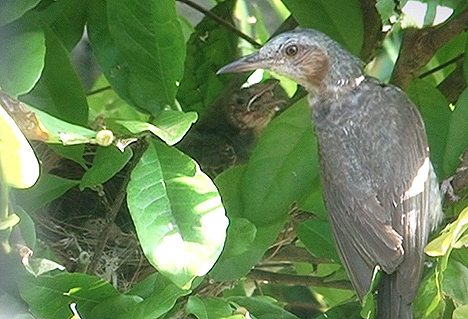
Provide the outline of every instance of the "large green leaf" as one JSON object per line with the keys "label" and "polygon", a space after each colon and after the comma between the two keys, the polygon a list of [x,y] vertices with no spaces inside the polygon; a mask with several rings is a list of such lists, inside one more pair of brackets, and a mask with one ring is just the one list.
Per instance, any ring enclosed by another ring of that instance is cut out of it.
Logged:
{"label": "large green leaf", "polygon": [[465,89],[457,101],[455,109],[452,114],[449,130],[447,138],[447,143],[444,156],[444,171],[446,175],[453,175],[460,164],[460,159],[467,147],[468,143],[468,132],[467,128],[468,118],[468,89]]}
{"label": "large green leaf", "polygon": [[47,49],[46,56],[46,64],[40,80],[29,94],[19,97],[22,101],[39,108],[61,119],[74,124],[86,125],[88,121],[88,107],[83,87],[80,80],[71,63],[68,52],[54,31],[47,24],[42,24],[46,37],[46,45]]}
{"label": "large green leaf", "polygon": [[[176,13],[175,0],[108,0],[107,5],[107,18],[109,34],[114,42],[115,48],[114,53],[120,54],[123,64],[110,66],[114,69],[109,71],[108,65],[103,65],[104,71],[112,84],[112,77],[121,72],[127,74],[128,82],[120,84],[124,87],[116,86],[118,90],[125,91],[124,96],[128,97],[137,106],[151,113],[156,114],[166,105],[174,105],[177,86],[183,76],[183,67],[185,56],[185,43],[181,26]],[[97,56],[100,61],[106,57],[107,52],[103,52],[98,48]],[[96,41],[106,41],[102,38]]]}
{"label": "large green leaf", "polygon": [[15,20],[20,18],[24,13],[31,9],[38,4],[41,0],[24,0],[20,1],[14,0],[4,0],[0,2],[0,27],[1,27]]}
{"label": "large green leaf", "polygon": [[318,163],[317,142],[312,127],[307,99],[302,99],[279,116],[269,125],[255,149],[242,177],[241,188],[241,194],[244,205],[243,217],[248,219],[258,226],[285,220],[291,206],[308,189],[311,182],[315,180],[318,175]]}
{"label": "large green leaf", "polygon": [[131,215],[135,225],[140,243],[147,258],[158,270],[169,278],[179,287],[189,287],[192,280],[197,276],[201,276],[210,270],[220,253],[224,243],[226,228],[228,223],[216,188],[208,177],[202,173],[196,163],[178,150],[160,142],[152,141],[139,163],[133,171],[128,188],[127,200]]}
{"label": "large green leaf", "polygon": [[0,30],[0,87],[8,93],[12,97],[16,98],[19,94],[23,94],[30,91],[39,79],[44,67],[46,51],[44,32],[30,19],[22,19],[4,26]]}
{"label": "large green leaf", "polygon": [[[237,37],[229,30],[206,16],[196,27],[187,44],[187,57],[185,63],[185,69],[177,97],[185,110],[194,110],[201,113],[225,87],[231,77],[229,76],[219,76],[215,74],[217,70],[237,58]],[[224,20],[232,23],[232,12],[236,1],[232,0],[228,0],[220,3],[211,11]]]}
{"label": "large green leaf", "polygon": [[220,190],[228,215],[232,223],[228,230],[226,246],[219,260],[210,274],[216,280],[234,280],[246,274],[260,259],[271,244],[275,240],[283,226],[293,203],[311,192],[309,185],[318,175],[318,159],[316,138],[313,133],[307,100],[303,99],[284,112],[278,117],[272,121],[261,138],[247,166],[235,167],[224,172],[216,178],[216,183]]}
{"label": "large green leaf", "polygon": [[458,304],[468,304],[468,293],[467,289],[468,285],[468,268],[461,263],[453,260],[450,260],[446,269],[443,274],[443,290],[445,294],[451,298]]}
{"label": "large green leaf", "polygon": [[295,18],[299,23],[301,27],[311,28],[320,30],[339,42],[356,55],[359,55],[363,40],[363,28],[362,17],[360,9],[359,1],[355,0],[337,0],[333,1],[325,0],[284,0],[284,2]]}
{"label": "large green leaf", "polygon": [[444,170],[444,160],[451,117],[451,111],[449,107],[449,102],[435,86],[423,80],[415,79],[408,88],[407,92],[412,101],[416,104],[419,109],[424,120],[428,137],[431,153],[431,160],[435,165],[436,172],[440,178],[444,178],[451,173]]}
{"label": "large green leaf", "polygon": [[[70,318],[72,315],[70,308],[70,303],[76,303],[79,312],[85,319],[93,307],[108,298],[120,296],[119,292],[108,283],[97,277],[79,273],[63,273],[54,276],[48,275],[43,275],[36,277],[31,275],[27,276],[22,276],[18,278],[19,289],[22,297],[28,304],[33,314],[41,318],[56,319]],[[112,310],[117,312],[120,310],[115,308]]]}

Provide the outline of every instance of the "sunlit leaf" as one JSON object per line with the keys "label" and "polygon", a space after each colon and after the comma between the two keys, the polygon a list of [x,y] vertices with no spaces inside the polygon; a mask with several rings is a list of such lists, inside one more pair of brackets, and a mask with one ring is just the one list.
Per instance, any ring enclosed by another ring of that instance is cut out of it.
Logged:
{"label": "sunlit leaf", "polygon": [[2,183],[18,188],[29,188],[36,182],[39,176],[39,164],[34,152],[26,139],[11,117],[6,112],[1,106],[0,108],[0,174],[2,177]]}
{"label": "sunlit leaf", "polygon": [[195,276],[201,276],[210,270],[220,253],[224,243],[227,220],[216,188],[208,177],[201,172],[197,164],[188,157],[177,150],[159,142],[150,142],[148,149],[134,170],[128,188],[127,202],[136,228],[138,237],[144,252],[149,261],[162,273],[172,280],[178,287],[188,287]]}

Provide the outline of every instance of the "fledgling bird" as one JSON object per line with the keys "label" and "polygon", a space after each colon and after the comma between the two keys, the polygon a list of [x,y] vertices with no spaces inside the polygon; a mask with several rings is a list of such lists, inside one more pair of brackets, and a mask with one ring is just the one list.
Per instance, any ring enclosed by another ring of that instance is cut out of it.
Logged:
{"label": "fledgling bird", "polygon": [[412,303],[416,295],[421,278],[424,258],[423,249],[428,239],[428,235],[439,223],[442,217],[439,187],[429,156],[429,148],[423,120],[417,108],[398,87],[381,84],[377,79],[363,75],[363,63],[331,38],[319,31],[308,29],[297,29],[277,36],[264,45],[258,52],[240,59],[220,69],[217,73],[242,72],[257,69],[267,69],[293,79],[310,93],[309,102],[318,138],[321,161],[321,175],[324,195],[335,240],[343,263],[361,300],[370,287],[374,268],[379,267],[383,271],[377,291],[378,319],[401,319],[412,318]]}
{"label": "fledgling bird", "polygon": [[270,79],[263,82],[255,84],[245,88],[235,89],[229,88],[218,97],[212,105],[210,105],[199,121],[177,145],[179,149],[196,159],[203,171],[213,178],[229,167],[247,162],[254,147],[262,132],[277,112],[283,109],[288,100],[286,93],[279,85],[279,80]]}

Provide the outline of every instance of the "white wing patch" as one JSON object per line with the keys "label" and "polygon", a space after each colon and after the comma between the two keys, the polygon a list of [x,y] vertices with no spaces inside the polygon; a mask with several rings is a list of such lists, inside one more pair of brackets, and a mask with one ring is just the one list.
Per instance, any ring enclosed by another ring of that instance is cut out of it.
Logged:
{"label": "white wing patch", "polygon": [[430,161],[428,157],[426,157],[423,164],[422,164],[418,170],[416,175],[412,182],[411,186],[408,189],[404,194],[402,200],[406,200],[417,195],[422,193],[425,189],[425,184],[429,177],[430,165]]}

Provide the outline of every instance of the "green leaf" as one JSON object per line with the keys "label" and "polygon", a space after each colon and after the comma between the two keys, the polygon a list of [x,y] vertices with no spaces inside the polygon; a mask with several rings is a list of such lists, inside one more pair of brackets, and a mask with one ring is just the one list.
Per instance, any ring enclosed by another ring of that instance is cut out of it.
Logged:
{"label": "green leaf", "polygon": [[66,145],[82,144],[91,142],[96,136],[96,132],[81,126],[69,123],[63,120],[61,120],[42,111],[33,107],[28,106],[36,115],[41,125],[41,129],[43,129],[48,135],[47,143],[59,143]]}
{"label": "green leaf", "polygon": [[1,182],[13,187],[20,188],[29,188],[35,184],[39,176],[39,163],[32,148],[12,118],[8,114],[2,106],[0,106],[0,174]]}
{"label": "green leaf", "polygon": [[0,4],[0,28],[7,24],[15,20],[20,18],[24,13],[33,8],[41,1],[39,0],[24,0],[20,1],[14,0],[3,0]]}
{"label": "green leaf", "polygon": [[104,300],[111,297],[118,297],[120,294],[108,283],[97,277],[79,273],[62,273],[54,276],[44,275],[37,277],[31,276],[22,276],[17,279],[21,296],[28,304],[33,314],[40,317],[50,319],[69,318],[72,314],[69,307],[71,303],[77,303],[77,309],[83,318],[87,318],[90,310]]}
{"label": "green leaf", "polygon": [[319,257],[325,257],[330,259],[337,263],[341,263],[336,249],[330,225],[327,221],[324,221],[315,219],[304,222],[300,224],[297,230],[297,234],[299,238],[304,245],[314,256]]}
{"label": "green leaf", "polygon": [[71,188],[79,184],[79,181],[71,180],[50,174],[42,174],[34,187],[26,190],[19,190],[14,193],[18,203],[26,212],[30,213],[34,212],[48,203],[61,196]]}
{"label": "green leaf", "polygon": [[47,50],[45,60],[45,66],[41,78],[31,92],[20,97],[21,100],[65,121],[75,124],[82,125],[86,125],[88,120],[88,107],[83,87],[80,80],[71,63],[69,55],[66,49],[52,29],[48,25],[42,24],[46,37],[46,42]]}
{"label": "green leaf", "polygon": [[468,305],[465,304],[465,305],[460,306],[455,309],[452,316],[452,319],[463,319],[468,318]]}
{"label": "green leaf", "polygon": [[120,65],[121,69],[115,69],[114,72],[123,72],[128,73],[129,81],[123,89],[136,105],[152,114],[156,114],[166,105],[174,105],[177,88],[177,83],[181,81],[185,56],[185,43],[180,23],[177,16],[174,0],[109,0],[107,9],[109,30],[111,36],[125,64]]}
{"label": "green leaf", "polygon": [[430,256],[437,257],[443,256],[448,253],[452,249],[454,245],[465,232],[468,228],[468,208],[465,208],[458,216],[457,220],[447,225],[440,233],[440,235],[427,244],[424,250],[426,254]]}
{"label": "green leaf", "polygon": [[308,190],[305,190],[303,195],[298,201],[298,205],[300,209],[310,212],[317,216],[323,220],[327,220],[327,212],[324,201],[323,196],[323,192],[321,183],[320,176],[316,176],[315,180],[311,181]]}
{"label": "green leaf", "polygon": [[296,316],[280,307],[273,302],[271,298],[259,297],[229,297],[228,300],[238,305],[247,309],[255,318],[262,319],[299,319]]}
{"label": "green leaf", "polygon": [[131,215],[135,225],[140,243],[147,258],[158,270],[169,278],[180,287],[188,287],[195,276],[201,276],[210,270],[220,253],[224,243],[226,227],[228,223],[216,188],[208,177],[201,172],[197,164],[183,153],[160,142],[152,141],[139,163],[133,171],[128,187],[127,200]]}
{"label": "green leaf", "polygon": [[440,274],[432,273],[429,277],[425,279],[419,288],[418,295],[413,304],[413,312],[416,318],[435,319],[442,318],[446,304],[444,298],[439,289],[440,285],[439,278]]}
{"label": "green leaf", "polygon": [[101,302],[90,311],[90,318],[108,319],[125,318],[140,318],[138,317],[129,317],[130,311],[136,307],[142,302],[142,298],[138,296],[128,295],[118,295],[120,296],[111,297],[106,299]]}
{"label": "green leaf", "polygon": [[283,0],[285,4],[292,13],[294,17],[299,23],[301,27],[317,29],[320,30],[349,49],[354,54],[359,55],[363,40],[363,30],[362,17],[359,2],[355,0],[339,0],[335,1],[321,0],[315,0],[312,2],[308,0]]}
{"label": "green leaf", "polygon": [[[184,75],[177,96],[178,100],[186,111],[195,111],[202,113],[205,108],[210,105],[216,96],[221,93],[228,83],[231,76],[220,76],[216,75],[217,70],[237,58],[237,44],[238,38],[229,30],[210,18],[206,17],[195,27],[195,31],[191,36],[187,44],[187,54]],[[232,17],[233,9],[236,1],[232,0],[228,0],[218,4],[211,12],[233,25]]]}
{"label": "green leaf", "polygon": [[173,145],[180,141],[180,140],[198,118],[197,113],[191,112],[185,113],[180,111],[166,110],[160,113],[155,121],[154,125],[145,122],[120,120],[114,122],[123,126],[135,135],[145,131],[150,131],[164,141],[169,145]]}
{"label": "green leaf", "polygon": [[447,143],[447,139],[452,113],[449,107],[449,102],[435,86],[423,80],[415,79],[410,85],[406,91],[411,100],[414,102],[419,109],[424,120],[428,137],[431,153],[431,161],[435,164],[435,169],[441,179],[447,177],[451,173],[444,170],[445,165],[444,160]]}
{"label": "green leaf", "polygon": [[129,315],[118,316],[118,318],[124,319],[129,318],[148,319],[159,318],[170,310],[174,305],[179,297],[189,294],[192,291],[181,289],[159,273],[154,280],[153,292],[131,310]]}
{"label": "green leaf", "polygon": [[361,305],[357,302],[350,302],[333,308],[327,311],[326,313],[319,316],[315,319],[360,319],[362,318],[360,314],[361,309]]}
{"label": "green leaf", "polygon": [[[0,87],[8,93],[11,97],[15,98],[19,95],[29,92],[39,80],[44,67],[46,51],[44,32],[37,27],[31,20],[22,19],[0,28]],[[2,11],[0,7],[0,16]],[[0,23],[4,21],[0,20]]]}
{"label": "green leaf", "polygon": [[253,153],[242,177],[241,190],[240,190],[244,207],[243,217],[248,219],[258,226],[285,220],[292,204],[300,198],[304,191],[308,189],[311,181],[315,180],[318,175],[318,161],[317,142],[312,127],[307,99],[302,99],[273,120],[267,128],[258,143]]}
{"label": "green leaf", "polygon": [[467,147],[468,143],[468,131],[465,129],[468,122],[468,89],[465,89],[457,101],[455,109],[452,114],[447,140],[446,149],[444,159],[444,172],[450,175],[455,174],[457,168],[460,164],[460,159]]}
{"label": "green leaf", "polygon": [[229,304],[225,299],[217,298],[206,298],[202,299],[198,297],[191,296],[187,303],[186,310],[186,314],[191,314],[195,316],[199,319],[218,319],[227,317],[232,314],[232,309]]}
{"label": "green leaf", "polygon": [[456,304],[468,304],[468,293],[467,289],[468,285],[468,268],[461,263],[450,259],[446,269],[443,274],[442,280],[444,293],[455,301]]}
{"label": "green leaf", "polygon": [[108,147],[98,147],[94,158],[92,167],[83,175],[80,185],[80,189],[82,190],[87,187],[91,188],[104,183],[114,176],[117,173],[122,170],[131,158],[133,154],[132,150],[127,147],[123,153],[116,146],[110,146]]}
{"label": "green leaf", "polygon": [[395,13],[395,1],[393,0],[377,0],[376,3],[376,7],[380,15],[381,19],[384,24],[389,22],[390,17]]}

